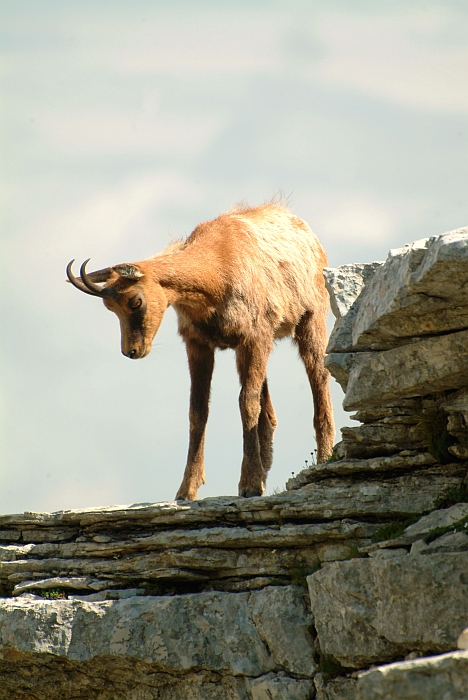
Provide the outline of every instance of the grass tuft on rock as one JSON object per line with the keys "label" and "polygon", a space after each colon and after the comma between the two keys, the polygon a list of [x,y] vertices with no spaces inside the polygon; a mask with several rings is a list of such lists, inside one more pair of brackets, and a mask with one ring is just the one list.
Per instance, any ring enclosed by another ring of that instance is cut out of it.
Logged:
{"label": "grass tuft on rock", "polygon": [[465,484],[458,487],[454,486],[449,488],[442,494],[436,500],[434,504],[434,508],[438,510],[438,509],[447,508],[458,503],[468,503],[468,488]]}
{"label": "grass tuft on rock", "polygon": [[365,558],[368,556],[367,553],[364,553],[360,551],[358,543],[352,542],[348,544],[347,549],[346,558],[349,559],[361,558]]}
{"label": "grass tuft on rock", "polygon": [[418,521],[425,513],[420,513],[422,514],[413,515],[406,518],[394,521],[384,525],[376,530],[373,534],[371,538],[372,543],[376,543],[397,538],[403,535],[406,527]]}
{"label": "grass tuft on rock", "polygon": [[68,593],[65,589],[59,588],[53,589],[40,589],[34,592],[36,595],[40,595],[43,599],[54,600],[64,599],[68,598]]}
{"label": "grass tuft on rock", "polygon": [[290,567],[289,572],[292,585],[297,585],[307,589],[307,576],[311,575],[321,569],[320,562],[312,566],[301,563],[296,563]]}
{"label": "grass tuft on rock", "polygon": [[427,534],[424,538],[424,543],[429,544],[443,535],[448,534],[446,533],[464,532],[468,533],[468,516],[467,516],[449,526],[435,528]]}

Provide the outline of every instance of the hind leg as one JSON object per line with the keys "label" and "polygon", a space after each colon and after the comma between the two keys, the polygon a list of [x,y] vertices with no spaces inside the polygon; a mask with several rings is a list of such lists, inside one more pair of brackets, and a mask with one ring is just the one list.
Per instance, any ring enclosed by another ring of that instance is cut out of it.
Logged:
{"label": "hind leg", "polygon": [[304,314],[296,328],[295,338],[301,358],[304,363],[312,391],[314,406],[314,423],[317,445],[317,462],[321,463],[331,456],[334,442],[335,430],[332,406],[329,389],[329,372],[324,366],[324,360],[327,338],[327,334],[324,315],[309,311]]}
{"label": "hind leg", "polygon": [[265,481],[269,470],[272,464],[273,456],[273,437],[277,424],[277,420],[276,416],[269,392],[266,377],[262,386],[261,401],[261,410],[258,425],[258,434],[260,446],[260,453]]}
{"label": "hind leg", "polygon": [[267,414],[269,406],[267,399],[268,389],[264,389],[267,359],[271,349],[271,341],[260,337],[255,344],[241,344],[236,349],[236,361],[241,387],[239,399],[239,404],[243,428],[243,457],[239,487],[239,496],[250,497],[263,495],[265,488],[266,471],[262,461],[262,451],[264,452],[266,461],[271,460],[271,428]]}

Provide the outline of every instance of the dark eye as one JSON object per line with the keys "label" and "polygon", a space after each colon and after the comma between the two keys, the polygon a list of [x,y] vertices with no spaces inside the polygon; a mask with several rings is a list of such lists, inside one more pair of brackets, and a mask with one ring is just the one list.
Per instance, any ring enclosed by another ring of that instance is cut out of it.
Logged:
{"label": "dark eye", "polygon": [[134,310],[140,307],[142,303],[142,299],[139,297],[137,297],[129,302],[129,304],[130,308]]}

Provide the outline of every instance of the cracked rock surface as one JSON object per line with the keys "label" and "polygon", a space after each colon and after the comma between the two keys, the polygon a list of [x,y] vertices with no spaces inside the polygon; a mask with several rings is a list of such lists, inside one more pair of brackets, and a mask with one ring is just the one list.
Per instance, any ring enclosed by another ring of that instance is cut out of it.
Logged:
{"label": "cracked rock surface", "polygon": [[468,553],[435,553],[430,556],[408,554],[404,551],[391,558],[372,558],[333,563],[308,578],[312,609],[322,652],[331,656],[344,667],[359,668],[405,656],[416,650],[421,655],[438,653],[456,648],[457,639],[468,618]]}
{"label": "cracked rock surface", "polygon": [[[0,698],[12,698],[17,691],[8,684],[8,676],[16,665],[44,666],[53,671],[60,660],[67,675],[82,669],[85,674],[96,675],[102,666],[111,688],[107,697],[118,691],[119,677],[125,670],[126,682],[140,683],[139,675],[152,677],[154,685],[164,684],[168,676],[188,682],[189,677],[208,675],[213,685],[213,697],[221,697],[229,683],[236,685],[235,678],[244,680],[244,696],[249,682],[268,675],[255,685],[257,697],[261,697],[261,686],[285,686],[292,677],[297,688],[306,687],[316,670],[312,652],[313,643],[308,630],[312,620],[303,589],[297,586],[283,586],[242,593],[213,592],[178,596],[148,596],[101,602],[89,602],[72,600],[42,601],[17,598],[4,601],[0,611],[0,640],[3,671]],[[231,689],[226,697],[243,697]],[[87,693],[93,685],[89,679]],[[219,686],[216,696],[214,685]]]}
{"label": "cracked rock surface", "polygon": [[395,698],[417,700],[465,700],[467,696],[468,682],[468,652],[459,651],[432,657],[391,664],[369,671],[361,676],[356,687],[356,700],[379,700],[383,698]]}

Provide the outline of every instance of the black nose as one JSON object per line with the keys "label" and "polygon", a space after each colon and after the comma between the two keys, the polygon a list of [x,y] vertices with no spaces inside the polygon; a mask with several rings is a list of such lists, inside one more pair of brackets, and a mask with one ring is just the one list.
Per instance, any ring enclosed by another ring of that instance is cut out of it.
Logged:
{"label": "black nose", "polygon": [[126,353],[122,351],[122,355],[123,354],[129,358],[132,359],[134,359],[136,353],[136,349],[134,348],[133,348]]}

